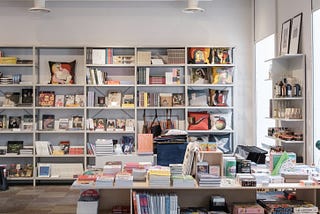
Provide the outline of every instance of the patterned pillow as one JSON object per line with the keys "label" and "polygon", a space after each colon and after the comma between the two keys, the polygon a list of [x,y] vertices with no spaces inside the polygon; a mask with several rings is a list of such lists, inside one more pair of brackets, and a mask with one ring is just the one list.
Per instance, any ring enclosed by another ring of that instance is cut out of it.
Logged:
{"label": "patterned pillow", "polygon": [[76,60],[75,60],[71,62],[57,62],[49,61],[49,65],[51,74],[51,77],[50,84],[73,84],[75,83],[74,78],[75,70]]}

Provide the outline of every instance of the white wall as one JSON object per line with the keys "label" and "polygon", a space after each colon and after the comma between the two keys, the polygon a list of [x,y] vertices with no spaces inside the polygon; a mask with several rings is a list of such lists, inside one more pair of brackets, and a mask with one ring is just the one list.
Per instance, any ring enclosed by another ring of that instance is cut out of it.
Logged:
{"label": "white wall", "polygon": [[47,5],[53,12],[43,15],[30,14],[26,10],[33,5],[31,1],[7,1],[0,1],[0,23],[2,27],[0,35],[0,45],[10,44],[21,45],[29,44],[34,45],[117,45],[125,46],[170,45],[188,46],[193,45],[223,45],[236,46],[235,61],[237,65],[235,93],[236,117],[235,125],[237,130],[236,141],[242,144],[253,144],[252,126],[253,122],[253,104],[252,97],[253,78],[252,71],[253,60],[252,5],[252,0],[216,0],[209,2],[200,2],[200,6],[206,9],[205,13],[197,14],[185,14],[180,11],[187,5],[185,1],[143,2],[59,2],[48,1]]}

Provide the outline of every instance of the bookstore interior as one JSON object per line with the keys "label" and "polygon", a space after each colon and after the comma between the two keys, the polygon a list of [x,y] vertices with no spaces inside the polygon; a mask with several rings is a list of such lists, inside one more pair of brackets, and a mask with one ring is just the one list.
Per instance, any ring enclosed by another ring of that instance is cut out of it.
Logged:
{"label": "bookstore interior", "polygon": [[[255,213],[318,213],[320,204],[320,168],[319,161],[320,141],[315,130],[317,125],[310,126],[309,121],[315,124],[317,98],[312,78],[318,78],[315,71],[319,68],[315,59],[320,49],[320,44],[314,41],[311,48],[306,38],[313,36],[315,40],[320,34],[310,29],[320,23],[320,17],[317,13],[318,1],[307,1],[313,6],[312,10],[300,7],[302,3],[294,0],[297,11],[285,12],[289,0],[274,0],[269,2],[244,0],[240,4],[234,0],[213,2],[220,8],[234,12],[238,5],[241,11],[236,13],[246,21],[255,18],[256,23],[251,23],[239,37],[251,37],[242,40],[229,35],[217,41],[205,40],[199,45],[164,45],[152,45],[152,39],[147,40],[147,44],[133,44],[107,45],[113,41],[90,43],[91,38],[98,40],[99,36],[90,34],[89,45],[75,45],[69,35],[65,39],[73,44],[52,45],[33,39],[25,44],[0,36],[0,164],[0,190],[10,192],[10,187],[18,184],[38,186],[42,184],[67,184],[74,190],[79,190],[79,200],[75,202],[78,214],[107,212],[144,214],[151,213]],[[83,1],[55,1],[35,0],[28,13],[33,12],[41,13],[42,24],[51,21],[51,27],[55,27],[56,15],[54,10],[63,10],[61,5],[81,4],[75,10],[80,10],[89,5]],[[216,17],[207,14],[214,10],[211,1],[188,0],[184,12],[196,14],[184,14],[182,19],[192,16],[196,19]],[[252,46],[252,27],[257,41],[264,39],[257,26],[272,21],[261,10],[267,6],[274,16],[272,32],[279,32],[268,45],[257,42]],[[171,16],[177,13],[172,11],[183,4],[167,0],[165,4],[174,2],[175,7],[167,13]],[[143,11],[134,7],[135,1],[125,1],[129,6],[125,9]],[[96,1],[97,7],[108,5],[112,0]],[[40,21],[38,14],[33,13],[28,19],[34,22]],[[154,1],[145,7],[160,6],[162,1]],[[120,10],[124,3],[110,3]],[[267,47],[272,44],[271,56],[267,54]],[[14,11],[15,6],[2,9],[0,4],[0,14],[7,8]],[[242,15],[253,10],[257,13],[253,15]],[[263,81],[259,82],[254,76],[262,76]],[[27,5],[27,1],[13,1]],[[126,18],[134,16],[127,11]],[[160,30],[167,31],[159,24]],[[201,9],[202,4],[209,8]],[[164,6],[158,10],[169,9]],[[237,32],[225,30],[230,34]],[[36,33],[43,34],[38,28]],[[243,41],[250,43],[246,47]],[[244,47],[253,49],[244,51]],[[257,111],[261,107],[264,113]],[[308,73],[314,72],[312,77]]]}

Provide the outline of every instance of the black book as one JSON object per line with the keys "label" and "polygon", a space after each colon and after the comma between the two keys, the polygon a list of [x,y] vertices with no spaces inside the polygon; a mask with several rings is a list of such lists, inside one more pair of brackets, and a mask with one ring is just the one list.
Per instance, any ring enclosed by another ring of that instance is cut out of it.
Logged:
{"label": "black book", "polygon": [[19,154],[20,153],[20,149],[24,148],[23,147],[23,141],[8,141],[7,144],[7,153],[15,153]]}
{"label": "black book", "polygon": [[52,130],[54,129],[55,119],[55,115],[44,114],[42,117],[42,126],[43,130]]}
{"label": "black book", "polygon": [[9,123],[8,128],[11,129],[19,129],[21,124],[21,116],[9,116]]}
{"label": "black book", "polygon": [[22,89],[22,98],[21,103],[24,104],[32,104],[33,102],[33,89]]}

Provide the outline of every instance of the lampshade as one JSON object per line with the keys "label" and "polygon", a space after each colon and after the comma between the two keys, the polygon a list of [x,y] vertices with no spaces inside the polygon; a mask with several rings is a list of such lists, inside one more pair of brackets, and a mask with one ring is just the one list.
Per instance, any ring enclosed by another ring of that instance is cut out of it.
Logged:
{"label": "lampshade", "polygon": [[187,8],[184,9],[183,12],[188,13],[204,12],[204,9],[199,7],[198,6],[198,0],[187,0],[188,2]]}
{"label": "lampshade", "polygon": [[50,9],[46,8],[45,5],[45,0],[34,0],[34,7],[30,8],[29,7],[29,12],[40,12],[49,13],[50,11]]}

